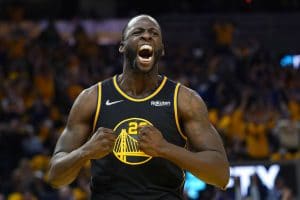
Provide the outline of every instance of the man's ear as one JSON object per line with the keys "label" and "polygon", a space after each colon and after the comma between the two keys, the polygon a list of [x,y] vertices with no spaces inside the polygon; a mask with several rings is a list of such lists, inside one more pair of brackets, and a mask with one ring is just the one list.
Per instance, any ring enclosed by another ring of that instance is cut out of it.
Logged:
{"label": "man's ear", "polygon": [[162,56],[166,55],[165,54],[165,50],[164,45],[162,51]]}
{"label": "man's ear", "polygon": [[119,48],[119,52],[122,53],[124,52],[124,42],[122,41],[121,40]]}

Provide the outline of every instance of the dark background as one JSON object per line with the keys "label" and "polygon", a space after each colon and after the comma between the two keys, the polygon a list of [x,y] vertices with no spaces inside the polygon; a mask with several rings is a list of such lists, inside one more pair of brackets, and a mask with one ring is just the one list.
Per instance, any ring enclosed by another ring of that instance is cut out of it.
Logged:
{"label": "dark background", "polygon": [[288,13],[293,12],[298,12],[300,9],[300,4],[298,0],[277,0],[273,1],[269,0],[264,1],[254,0],[209,0],[205,1],[191,0],[179,0],[175,1],[171,0],[159,1],[145,1],[133,0],[129,1],[115,0],[104,0],[100,1],[94,0],[51,0],[0,0],[0,15],[2,19],[7,19],[7,11],[12,8],[19,7],[25,8],[26,18],[31,19],[51,18],[70,19],[74,17],[95,18],[100,19],[110,17],[129,17],[138,13],[147,13],[153,15],[157,15],[174,14],[178,13],[183,14],[218,13],[255,13],[259,12],[270,13],[284,12]]}

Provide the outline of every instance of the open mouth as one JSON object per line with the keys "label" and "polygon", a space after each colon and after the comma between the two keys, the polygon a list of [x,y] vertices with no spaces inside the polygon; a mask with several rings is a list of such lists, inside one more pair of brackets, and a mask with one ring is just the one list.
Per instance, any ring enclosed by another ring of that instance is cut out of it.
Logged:
{"label": "open mouth", "polygon": [[147,63],[150,62],[153,56],[153,47],[149,45],[143,45],[139,48],[138,52],[138,56],[141,62]]}

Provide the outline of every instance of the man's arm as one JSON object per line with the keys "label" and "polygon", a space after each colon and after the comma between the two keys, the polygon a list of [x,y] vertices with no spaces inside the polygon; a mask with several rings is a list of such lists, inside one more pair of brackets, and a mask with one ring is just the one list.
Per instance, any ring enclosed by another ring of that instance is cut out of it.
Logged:
{"label": "man's arm", "polygon": [[183,86],[181,86],[178,95],[178,104],[179,116],[182,122],[183,128],[188,140],[188,144],[189,150],[194,154],[189,154],[191,158],[190,162],[182,162],[183,167],[205,182],[224,188],[228,182],[229,178],[229,165],[224,147],[221,138],[216,130],[209,121],[208,116],[208,112],[205,104],[201,97],[194,91]]}
{"label": "man's arm", "polygon": [[48,182],[55,187],[57,187],[69,184],[75,179],[80,170],[88,160],[101,158],[108,154],[112,150],[115,137],[112,133],[112,130],[104,128],[99,128],[88,141],[88,139],[92,131],[91,123],[93,119],[97,103],[97,87],[95,86],[85,90],[78,96],[73,105],[69,115],[67,124],[62,134],[59,138],[55,148],[54,154],[51,160],[48,175]]}
{"label": "man's arm", "polygon": [[150,155],[155,156],[162,157],[171,161],[183,169],[189,171],[202,180],[217,187],[224,188],[228,182],[229,176],[229,165],[225,151],[220,137],[214,127],[210,123],[208,119],[208,114],[206,106],[200,96],[193,91],[185,87],[181,86],[178,95],[178,106],[179,116],[183,126],[184,132],[188,139],[188,150],[170,143],[164,140],[160,132],[154,127],[148,126],[140,128],[140,139],[139,141],[141,149]]}

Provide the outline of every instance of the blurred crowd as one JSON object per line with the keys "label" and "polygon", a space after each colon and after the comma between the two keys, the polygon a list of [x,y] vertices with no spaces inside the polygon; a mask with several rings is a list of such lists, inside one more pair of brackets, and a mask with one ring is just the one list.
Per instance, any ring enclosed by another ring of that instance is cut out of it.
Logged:
{"label": "blurred crowd", "polygon": [[[18,200],[53,199],[69,200],[73,199],[80,200],[86,199],[89,194],[89,163],[81,172],[77,180],[69,186],[55,190],[45,182],[48,163],[56,142],[63,129],[67,119],[68,113],[74,100],[83,89],[122,71],[122,57],[118,52],[118,44],[104,45],[98,45],[94,38],[89,37],[82,27],[78,26],[69,41],[63,40],[51,23],[47,28],[33,38],[20,27],[16,26],[0,38],[0,183],[0,199]],[[300,91],[299,70],[291,67],[282,68],[279,64],[278,55],[272,53],[254,38],[234,40],[235,25],[223,22],[214,24],[212,31],[214,38],[210,48],[205,48],[198,45],[176,44],[166,44],[166,54],[160,62],[160,72],[177,81],[196,90],[202,96],[208,107],[210,120],[222,136],[230,162],[239,162],[253,160],[267,160],[272,161],[296,159],[300,157]]]}

